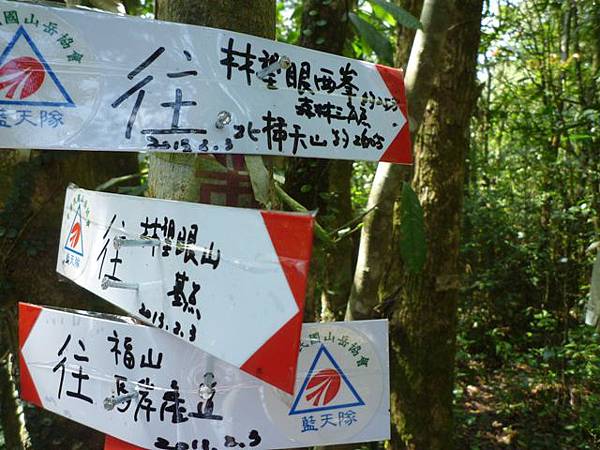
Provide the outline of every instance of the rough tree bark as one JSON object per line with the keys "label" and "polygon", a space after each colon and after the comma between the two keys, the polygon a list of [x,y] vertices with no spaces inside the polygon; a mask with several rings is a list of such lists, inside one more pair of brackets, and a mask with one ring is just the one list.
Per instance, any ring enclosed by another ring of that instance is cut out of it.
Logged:
{"label": "rough tree bark", "polygon": [[[319,221],[327,230],[337,229],[350,221],[353,215],[350,191],[352,168],[352,161],[346,161],[294,158],[287,161],[285,190],[308,209],[319,211]],[[310,282],[315,285],[319,281],[322,286],[320,291],[310,290],[316,292],[318,298],[307,298],[307,310],[305,316],[306,321],[320,320],[324,321],[339,320],[343,318],[352,280],[354,245],[352,238],[346,238],[330,248],[315,249],[315,256],[312,261]],[[349,26],[348,13],[356,4],[356,0],[334,0],[326,3],[321,0],[304,0],[301,23],[300,46],[329,53],[341,55],[351,31]],[[334,266],[336,270],[326,270]],[[319,267],[319,260],[324,264]]]}
{"label": "rough tree bark", "polygon": [[[401,67],[406,71],[407,66],[409,59],[412,46],[416,34],[416,30],[402,26],[398,26],[397,35],[397,42],[395,56],[395,63],[397,67]],[[396,0],[400,7],[411,13],[414,17],[419,17],[423,7],[424,0]]]}
{"label": "rough tree bark", "polygon": [[[368,200],[367,209],[374,208],[372,213],[367,216],[363,223],[353,284],[346,312],[346,320],[367,319],[371,317],[379,301],[379,288],[386,266],[387,257],[391,249],[392,223],[394,204],[397,198],[404,173],[402,166],[385,163],[379,163]],[[448,14],[453,1],[449,0],[425,0],[420,19],[424,29],[417,32],[410,56],[405,78],[406,94],[409,107],[409,120],[411,133],[413,137],[420,124],[431,89],[448,25]]]}
{"label": "rough tree bark", "polygon": [[[252,2],[252,7],[240,7],[240,3],[233,0],[228,0],[216,2],[206,0],[202,1],[186,0],[156,0],[156,15],[158,19],[231,30],[273,39],[275,35],[275,0],[259,0]],[[149,160],[149,196],[154,197],[195,202],[199,200],[203,182],[199,172],[206,171],[206,161],[215,158],[211,155],[153,154]],[[231,204],[225,200],[219,203],[234,206],[243,206],[238,204]],[[235,156],[240,162],[244,159],[239,156]]]}
{"label": "rough tree bark", "polygon": [[[454,363],[456,348],[456,325],[458,290],[460,286],[459,250],[464,184],[465,161],[469,146],[469,125],[478,95],[475,79],[483,0],[463,0],[450,10],[451,24],[443,51],[438,63],[441,69],[435,79],[434,86],[415,149],[416,166],[413,184],[423,208],[428,246],[427,261],[421,274],[397,273],[388,280],[384,295],[393,300],[391,323],[392,408],[394,448],[446,450],[452,448],[452,394],[454,379]],[[394,256],[400,254],[395,246]],[[402,265],[396,256],[396,264]]]}

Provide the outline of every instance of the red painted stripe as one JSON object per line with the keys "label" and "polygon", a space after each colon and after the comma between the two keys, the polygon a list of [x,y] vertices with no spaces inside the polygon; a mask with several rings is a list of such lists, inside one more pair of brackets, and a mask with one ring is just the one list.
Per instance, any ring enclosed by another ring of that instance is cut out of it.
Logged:
{"label": "red painted stripe", "polygon": [[314,218],[309,214],[302,215],[290,213],[271,211],[261,211],[263,219],[280,262],[292,292],[299,308],[303,307],[309,265],[312,249]]}
{"label": "red painted stripe", "polygon": [[293,394],[303,313],[307,279],[310,259],[312,252],[312,245],[314,218],[308,215],[300,216],[288,213],[261,211],[265,224],[299,310],[297,314],[291,319],[246,361],[240,368],[245,371],[288,393]]}
{"label": "red painted stripe", "polygon": [[241,366],[242,370],[290,394],[293,394],[295,381],[297,361],[299,354],[298,348],[301,334],[303,312],[303,308],[296,315],[281,328],[262,346]]}
{"label": "red painted stripe", "polygon": [[376,64],[377,69],[391,94],[400,106],[400,110],[404,115],[407,121],[398,134],[390,144],[380,159],[380,161],[385,162],[404,164],[408,165],[413,163],[411,141],[408,120],[408,111],[402,69],[394,68]]}
{"label": "red painted stripe", "polygon": [[146,450],[141,447],[136,446],[120,440],[109,435],[105,435],[105,441],[104,450]]}
{"label": "red painted stripe", "polygon": [[43,407],[42,403],[36,388],[22,354],[22,350],[41,312],[42,308],[35,305],[19,302],[19,350],[20,372],[20,385],[21,389],[20,394],[22,399],[34,404],[39,407]]}

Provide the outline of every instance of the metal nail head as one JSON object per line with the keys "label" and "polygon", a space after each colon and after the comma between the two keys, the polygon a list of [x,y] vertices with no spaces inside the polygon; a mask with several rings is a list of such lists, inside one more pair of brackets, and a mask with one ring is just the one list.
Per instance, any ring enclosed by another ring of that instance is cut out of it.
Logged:
{"label": "metal nail head", "polygon": [[221,129],[222,129],[231,122],[231,115],[232,114],[227,111],[222,111],[218,113],[216,122],[215,123],[216,128]]}
{"label": "metal nail head", "polygon": [[134,290],[139,290],[139,283],[127,283],[122,281],[114,280],[105,275],[102,280],[101,285],[101,289],[105,290],[109,288],[114,288]]}
{"label": "metal nail head", "polygon": [[290,68],[292,64],[291,60],[288,56],[282,55],[277,61],[273,63],[261,70],[256,73],[257,77],[262,80],[263,80],[270,75],[274,73],[278,70],[286,70]]}
{"label": "metal nail head", "polygon": [[160,245],[160,240],[155,238],[139,236],[141,237],[138,239],[129,239],[124,236],[115,236],[113,240],[114,249],[118,250],[123,247],[155,247]]}
{"label": "metal nail head", "polygon": [[118,405],[137,398],[139,395],[138,390],[130,393],[118,396],[114,396],[106,397],[103,402],[103,405],[106,410],[109,411],[113,409]]}
{"label": "metal nail head", "polygon": [[200,384],[199,390],[199,394],[204,400],[208,400],[215,392],[214,384],[216,386],[214,374],[212,372],[208,372],[204,374],[204,382]]}

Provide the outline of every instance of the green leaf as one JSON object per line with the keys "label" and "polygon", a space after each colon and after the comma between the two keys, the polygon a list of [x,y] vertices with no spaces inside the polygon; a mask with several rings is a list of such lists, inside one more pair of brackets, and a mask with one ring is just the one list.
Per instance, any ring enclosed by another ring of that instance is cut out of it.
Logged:
{"label": "green leaf", "polygon": [[358,34],[364,41],[377,55],[383,62],[390,64],[393,58],[393,48],[386,36],[371,24],[354,13],[350,12],[349,15],[351,21],[356,29]]}
{"label": "green leaf", "polygon": [[256,200],[264,207],[270,207],[270,199],[269,195],[271,179],[270,173],[265,166],[261,156],[253,155],[246,155],[244,158],[250,178],[251,183]]}
{"label": "green leaf", "polygon": [[104,183],[96,187],[95,190],[100,191],[105,191],[115,186],[116,185],[126,181],[130,181],[134,179],[139,178],[147,174],[147,168],[138,173],[126,175],[118,177],[112,178]]}
{"label": "green leaf", "polygon": [[420,272],[425,264],[426,254],[426,244],[423,211],[416,194],[408,183],[404,183],[401,196],[400,250],[402,258],[409,272],[416,273]]}
{"label": "green leaf", "polygon": [[591,140],[593,139],[593,135],[585,134],[570,134],[572,135],[568,135],[568,139],[572,142],[583,140]]}
{"label": "green leaf", "polygon": [[423,29],[422,23],[410,13],[404,9],[393,3],[386,0],[367,0],[371,3],[376,4],[380,6],[393,16],[396,21],[402,25],[408,28],[415,29]]}

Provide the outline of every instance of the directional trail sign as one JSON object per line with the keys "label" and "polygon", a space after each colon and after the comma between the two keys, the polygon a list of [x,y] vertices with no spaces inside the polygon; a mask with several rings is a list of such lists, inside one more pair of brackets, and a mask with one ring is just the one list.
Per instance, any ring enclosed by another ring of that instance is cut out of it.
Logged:
{"label": "directional trail sign", "polygon": [[165,331],[287,392],[292,392],[312,240],[313,217],[309,214],[274,212],[160,200],[88,191],[71,186],[67,188],[57,264],[57,272],[136,317]]}
{"label": "directional trail sign", "polygon": [[0,1],[0,134],[0,147],[7,148],[88,149],[96,150],[234,153],[380,161],[411,164],[411,153],[402,70],[345,58],[229,31],[155,21],[83,10],[61,9],[23,3]]}
{"label": "directional trail sign", "polygon": [[170,335],[153,327],[133,324],[129,318],[54,309],[21,303],[19,320],[21,395],[27,401],[108,434],[107,449],[223,449],[232,447],[270,449],[371,441],[389,439],[389,380],[386,320],[309,324],[303,326],[294,395],[289,395]]}

